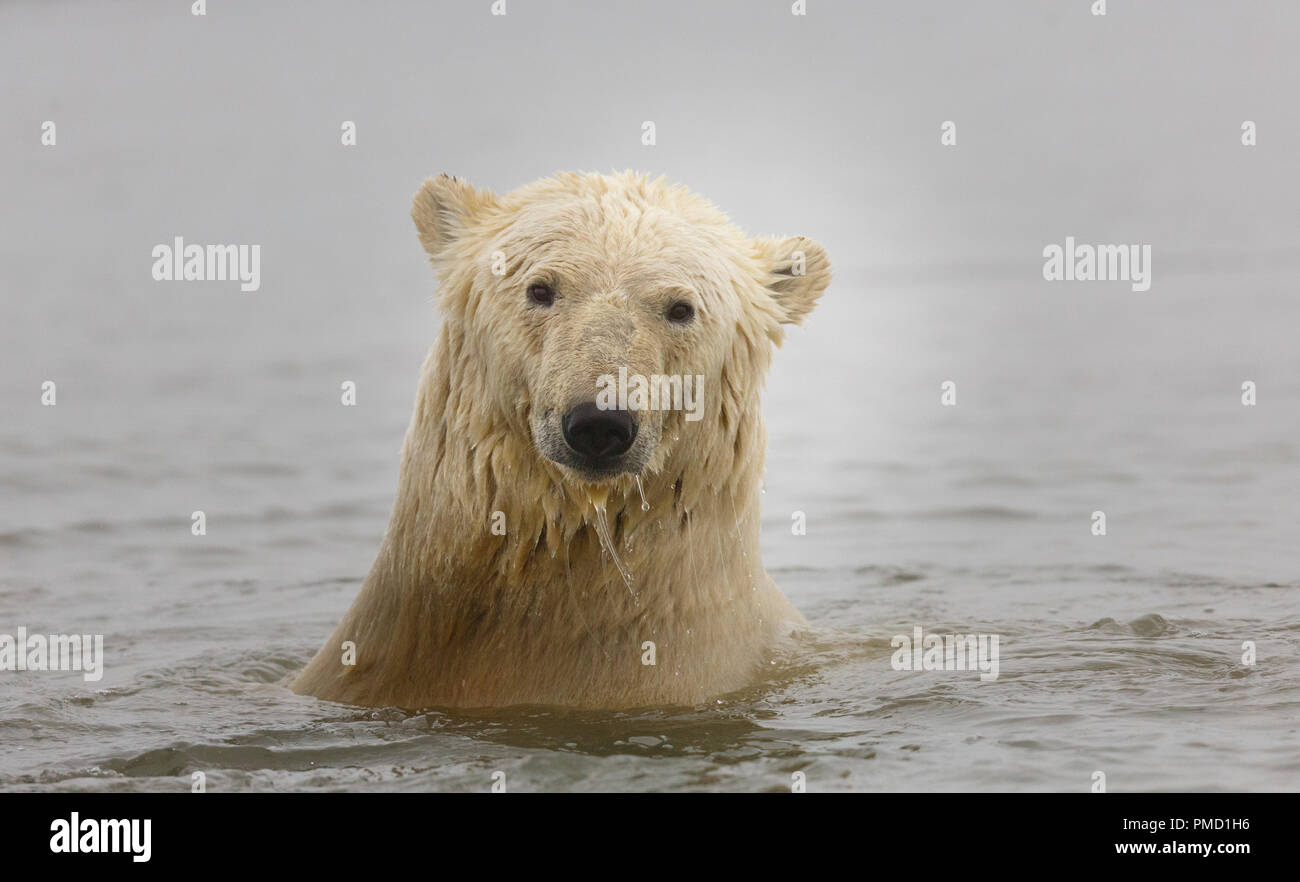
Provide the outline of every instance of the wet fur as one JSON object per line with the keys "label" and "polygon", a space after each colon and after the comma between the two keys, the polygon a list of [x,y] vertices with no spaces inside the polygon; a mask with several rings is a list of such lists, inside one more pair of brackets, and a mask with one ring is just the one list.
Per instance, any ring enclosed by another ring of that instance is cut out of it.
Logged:
{"label": "wet fur", "polygon": [[[764,571],[759,552],[759,489],[766,447],[759,392],[784,324],[801,322],[830,280],[829,263],[819,246],[807,239],[746,238],[718,210],[685,189],[626,173],[612,176],[563,174],[500,197],[443,175],[425,183],[412,208],[417,230],[439,277],[442,326],[422,369],[415,407],[403,449],[398,493],[387,532],[365,585],[333,635],[292,685],[295,691],[351,704],[413,708],[548,704],[599,708],[693,704],[751,683],[801,618]],[[641,473],[650,510],[645,511],[630,475],[608,481],[608,518],[618,550],[634,578],[631,592],[596,539],[589,488],[570,471],[538,453],[537,433],[554,424],[541,414],[586,391],[587,375],[619,362],[650,371],[706,374],[704,417],[689,423],[679,411],[653,414]],[[518,286],[541,266],[572,280],[571,328],[519,310]],[[652,320],[659,290],[676,285],[690,290],[706,314],[696,337],[672,337]],[[508,255],[507,275],[491,274],[492,254]],[[343,641],[356,643],[356,665],[341,664]],[[806,254],[806,274],[791,274],[791,255]],[[490,532],[494,511],[505,514],[506,535]],[[642,664],[644,642],[655,642],[656,665]]]}

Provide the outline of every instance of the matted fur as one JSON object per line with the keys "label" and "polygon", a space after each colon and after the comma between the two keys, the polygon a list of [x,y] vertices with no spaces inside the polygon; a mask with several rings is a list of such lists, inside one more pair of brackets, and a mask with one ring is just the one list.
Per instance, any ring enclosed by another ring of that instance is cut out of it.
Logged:
{"label": "matted fur", "polygon": [[[712,205],[686,189],[631,173],[607,175],[565,173],[499,197],[447,176],[430,179],[416,195],[411,215],[441,283],[437,301],[444,320],[423,369],[404,448],[397,496],[386,536],[362,590],[330,639],[293,683],[295,691],[351,704],[413,708],[546,704],[603,708],[694,703],[751,684],[790,631],[805,623],[764,571],[759,552],[759,494],[766,447],[759,392],[784,324],[801,322],[831,279],[821,246],[805,238],[747,238]],[[642,414],[646,462],[641,474],[649,512],[628,474],[607,480],[609,529],[634,581],[630,591],[595,535],[589,485],[539,452],[536,437],[574,397],[591,396],[594,377],[623,365],[631,372],[704,375],[703,419],[688,422],[680,411]],[[538,274],[556,280],[563,309],[530,309],[523,293]],[[661,319],[662,303],[688,295],[699,312],[692,328],[677,330]],[[344,640],[356,643],[355,665],[342,664]],[[644,642],[655,643],[656,665],[642,664]],[[506,535],[492,534],[493,512],[504,513]],[[494,255],[505,260],[505,274],[493,274]],[[796,252],[802,252],[804,272],[791,271]]]}

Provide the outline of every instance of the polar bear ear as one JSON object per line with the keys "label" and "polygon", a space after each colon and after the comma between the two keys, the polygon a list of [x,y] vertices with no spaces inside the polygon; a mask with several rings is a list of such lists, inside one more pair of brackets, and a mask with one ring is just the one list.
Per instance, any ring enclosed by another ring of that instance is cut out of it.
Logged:
{"label": "polar bear ear", "polygon": [[761,262],[766,272],[763,282],[775,301],[782,315],[781,323],[798,324],[812,311],[831,279],[830,262],[823,248],[813,240],[803,237],[758,237],[754,241]]}
{"label": "polar bear ear", "polygon": [[498,203],[496,195],[486,190],[477,190],[465,181],[445,174],[441,174],[436,177],[427,179],[414,197],[411,212],[421,244],[431,256],[437,257],[464,232],[468,225]]}

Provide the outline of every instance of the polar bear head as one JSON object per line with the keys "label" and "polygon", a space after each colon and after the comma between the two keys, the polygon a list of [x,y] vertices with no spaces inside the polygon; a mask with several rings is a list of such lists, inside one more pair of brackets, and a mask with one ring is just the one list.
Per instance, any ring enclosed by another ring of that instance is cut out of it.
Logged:
{"label": "polar bear head", "polygon": [[801,323],[830,281],[830,266],[822,247],[808,238],[747,237],[707,201],[682,187],[630,173],[611,175],[564,173],[500,196],[445,175],[427,180],[415,197],[412,212],[419,237],[441,279],[438,298],[445,322],[454,324],[463,351],[449,355],[474,381],[490,417],[529,437],[532,450],[559,479],[591,485],[673,468],[686,458],[708,462],[711,468],[732,469],[748,452],[761,464],[763,439],[757,400],[774,344],[781,342],[784,325]]}

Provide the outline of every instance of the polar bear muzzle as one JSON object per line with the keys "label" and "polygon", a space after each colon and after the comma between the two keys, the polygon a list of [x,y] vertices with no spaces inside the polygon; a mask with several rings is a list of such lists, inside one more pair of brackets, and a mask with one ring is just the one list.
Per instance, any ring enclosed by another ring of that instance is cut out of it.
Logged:
{"label": "polar bear muzzle", "polygon": [[637,433],[637,422],[629,412],[622,410],[602,410],[595,402],[584,402],[571,409],[562,419],[562,433],[567,446],[581,458],[584,466],[596,470],[607,470],[631,449]]}

